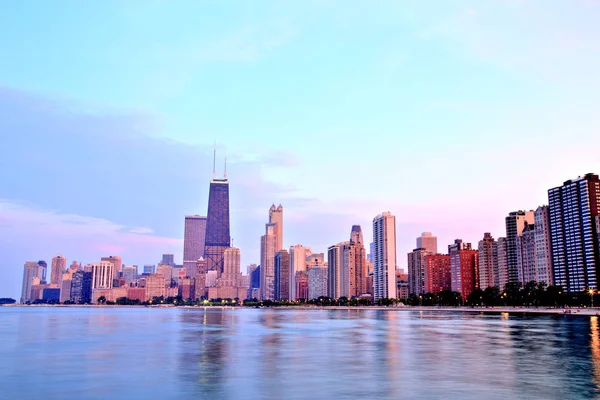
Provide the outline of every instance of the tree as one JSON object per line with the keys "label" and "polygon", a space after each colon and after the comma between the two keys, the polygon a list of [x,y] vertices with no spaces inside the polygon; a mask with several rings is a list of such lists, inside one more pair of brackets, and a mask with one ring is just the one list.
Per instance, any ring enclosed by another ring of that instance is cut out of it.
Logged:
{"label": "tree", "polygon": [[483,300],[487,307],[488,306],[495,306],[499,304],[500,298],[500,292],[499,287],[495,286],[491,287],[487,287],[484,291]]}
{"label": "tree", "polygon": [[104,304],[106,301],[106,297],[104,296],[100,296],[97,300],[98,304]]}
{"label": "tree", "polygon": [[17,303],[16,302],[16,300],[11,298],[0,298],[0,305],[11,304]]}
{"label": "tree", "polygon": [[521,289],[522,285],[521,282],[508,282],[505,287],[505,291],[504,291],[506,299],[507,304],[513,306],[517,306],[522,304]]}
{"label": "tree", "polygon": [[481,306],[483,302],[484,294],[484,293],[479,287],[469,294],[469,295],[467,299],[467,303],[471,306]]}

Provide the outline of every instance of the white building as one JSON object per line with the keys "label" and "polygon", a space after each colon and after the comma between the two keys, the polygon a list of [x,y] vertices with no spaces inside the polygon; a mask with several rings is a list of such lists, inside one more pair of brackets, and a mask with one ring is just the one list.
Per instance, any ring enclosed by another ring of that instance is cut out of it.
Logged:
{"label": "white building", "polygon": [[313,267],[307,270],[308,275],[308,279],[309,299],[316,299],[320,297],[327,297],[327,267]]}
{"label": "white building", "polygon": [[537,282],[544,282],[548,285],[553,285],[553,273],[552,268],[550,246],[549,213],[549,206],[541,206],[536,209],[534,216],[535,250],[537,277]]}
{"label": "white building", "polygon": [[306,271],[306,263],[307,257],[312,254],[312,249],[309,247],[305,247],[301,245],[295,245],[290,247],[289,251],[290,255],[290,277],[289,281],[290,289],[290,300],[294,301],[298,299],[296,291],[296,279],[295,279],[297,272],[301,272]]}
{"label": "white building", "polygon": [[373,223],[374,253],[374,273],[373,277],[374,295],[375,300],[386,298],[396,298],[396,278],[395,274],[396,266],[396,228],[395,217],[389,212],[385,212],[374,218]]}
{"label": "white building", "polygon": [[275,233],[276,227],[276,223],[268,223],[266,226],[266,232],[261,238],[261,253],[260,276],[260,282],[261,298],[264,300],[272,300],[275,298],[274,293],[275,257],[277,242],[277,236]]}

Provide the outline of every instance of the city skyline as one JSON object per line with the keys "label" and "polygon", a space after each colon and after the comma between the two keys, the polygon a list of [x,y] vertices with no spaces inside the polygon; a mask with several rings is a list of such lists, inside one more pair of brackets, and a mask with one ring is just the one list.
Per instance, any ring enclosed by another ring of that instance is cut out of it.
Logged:
{"label": "city skyline", "polygon": [[[26,1],[6,8],[0,17],[1,53],[11,55],[12,62],[0,65],[0,127],[4,146],[11,149],[0,161],[0,247],[0,293],[17,299],[25,260],[47,260],[61,253],[70,261],[96,262],[109,254],[120,255],[126,265],[154,263],[162,253],[172,253],[181,264],[183,245],[182,216],[206,213],[214,140],[218,142],[219,154],[227,155],[232,220],[231,234],[241,251],[241,267],[260,261],[259,237],[264,233],[265,206],[282,203],[286,210],[284,248],[300,243],[319,253],[347,238],[348,228],[361,224],[367,245],[372,240],[371,223],[375,214],[388,209],[396,216],[398,265],[406,270],[406,253],[414,249],[414,237],[431,230],[442,249],[459,237],[475,246],[486,231],[496,239],[505,235],[504,219],[511,210],[531,210],[548,203],[547,189],[588,172],[598,172],[600,139],[593,105],[600,85],[596,72],[600,66],[597,22],[598,4],[479,3],[448,2],[432,10],[422,5],[386,3],[359,11],[335,2],[268,5],[258,11],[245,4],[236,9],[183,2],[169,6],[157,2],[136,13],[123,3],[72,4],[68,12],[59,12],[48,5]],[[25,28],[32,15],[47,15],[35,24],[47,34],[42,37]],[[195,18],[215,13],[215,23],[198,24]]]}

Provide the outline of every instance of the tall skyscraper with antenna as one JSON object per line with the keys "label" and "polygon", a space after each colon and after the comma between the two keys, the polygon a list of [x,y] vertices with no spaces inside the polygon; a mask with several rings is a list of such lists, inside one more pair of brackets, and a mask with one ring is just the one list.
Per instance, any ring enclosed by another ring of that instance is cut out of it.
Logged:
{"label": "tall skyscraper with antenna", "polygon": [[216,146],[213,157],[213,178],[210,183],[205,240],[204,257],[206,261],[208,271],[217,271],[218,277],[223,272],[224,264],[224,251],[231,246],[230,229],[229,200],[229,185],[226,174],[226,160],[225,165],[224,176],[221,180],[216,178]]}

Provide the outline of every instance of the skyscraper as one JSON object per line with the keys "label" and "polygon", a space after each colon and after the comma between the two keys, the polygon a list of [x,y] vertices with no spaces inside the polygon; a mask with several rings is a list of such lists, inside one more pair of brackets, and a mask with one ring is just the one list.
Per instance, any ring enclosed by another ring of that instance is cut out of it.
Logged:
{"label": "skyscraper", "polygon": [[[176,266],[175,265],[174,260],[174,255],[172,254],[163,254],[162,257],[161,262],[158,264],[169,265],[172,267]],[[200,248],[202,251],[203,253],[204,246],[202,242],[202,246]],[[185,248],[185,231],[184,233],[184,250]]]}
{"label": "skyscraper", "polygon": [[553,285],[553,278],[551,254],[549,215],[549,206],[541,206],[536,209],[534,216],[535,240],[535,251],[537,275],[537,280],[540,282],[544,282],[548,285]]}
{"label": "skyscraper", "polygon": [[327,292],[328,297],[337,299],[337,298],[341,297],[341,285],[342,263],[342,258],[344,243],[339,243],[329,247],[327,252],[328,270],[328,288]]}
{"label": "skyscraper", "polygon": [[[184,237],[183,262],[183,266],[188,276],[193,277],[196,266],[197,260],[204,257],[205,245],[205,238],[207,223],[207,217],[196,215],[185,216]],[[163,260],[163,264],[169,264],[164,262],[165,260]],[[166,261],[173,261],[168,259]]]}
{"label": "skyscraper", "polygon": [[231,240],[230,235],[229,191],[229,183],[226,177],[222,179],[213,178],[210,184],[208,207],[206,223],[206,228],[204,258],[207,260],[207,269],[210,271],[217,271],[218,277],[222,273],[224,266],[223,254],[225,250],[230,247]]}
{"label": "skyscraper", "polygon": [[[308,256],[313,253],[311,247],[305,247],[301,245],[290,246],[289,254],[290,252],[290,300],[296,300],[302,298],[306,299],[306,297],[299,297],[299,293],[295,290],[299,287],[296,281],[297,275],[298,277],[298,272],[302,272],[306,271],[306,261]],[[304,277],[300,278],[304,280]]]}
{"label": "skyscraper", "polygon": [[115,267],[113,262],[107,261],[101,261],[100,263],[96,263],[92,264],[92,289],[110,289],[113,287],[113,283]]}
{"label": "skyscraper", "polygon": [[526,224],[534,224],[534,211],[516,211],[509,213],[505,220],[506,226],[507,260],[508,274],[508,282],[516,282],[520,281],[518,267],[518,257],[517,253],[518,239],[521,236]]}
{"label": "skyscraper", "polygon": [[374,218],[373,222],[374,252],[375,257],[373,275],[374,299],[377,300],[384,298],[396,298],[396,278],[395,274],[396,266],[396,230],[395,217],[389,212],[384,212]]}
{"label": "skyscraper", "polygon": [[521,235],[517,237],[517,262],[518,280],[524,285],[529,282],[534,281],[538,281],[537,274],[535,251],[535,229],[534,224],[526,223]]}
{"label": "skyscraper", "polygon": [[480,287],[483,291],[488,287],[499,286],[498,255],[498,244],[491,235],[491,233],[484,233],[484,238],[478,243],[478,255],[479,281]]}
{"label": "skyscraper", "polygon": [[500,290],[504,290],[506,285],[508,282],[508,268],[507,243],[507,239],[503,237],[499,237],[497,241],[498,267],[498,285]]}
{"label": "skyscraper", "polygon": [[92,272],[85,272],[82,270],[78,270],[73,273],[72,277],[71,288],[71,301],[77,304],[83,303],[83,304],[91,302],[92,290]]}
{"label": "skyscraper", "polygon": [[465,300],[479,286],[478,277],[478,250],[472,250],[471,243],[463,243],[461,239],[456,239],[454,244],[448,246],[448,251],[450,256],[451,276],[452,290],[460,293]]}
{"label": "skyscraper", "polygon": [[22,290],[20,302],[25,303],[33,301],[31,295],[32,291],[32,287],[34,283],[34,279],[36,278],[40,281],[42,280],[43,272],[42,268],[38,262],[26,262],[24,265],[24,269],[22,285]]}
{"label": "skyscraper", "polygon": [[307,270],[308,280],[308,299],[316,299],[320,297],[327,297],[327,268],[323,266],[316,266]]}
{"label": "skyscraper", "polygon": [[[408,272],[409,294],[420,295],[425,294],[425,282],[426,256],[433,254],[424,248],[418,248],[409,253],[408,254]],[[419,241],[417,238],[417,244]]]}
{"label": "skyscraper", "polygon": [[261,276],[260,284],[261,300],[274,300],[274,295],[275,253],[275,249],[277,244],[277,237],[275,234],[276,223],[268,223],[266,226],[266,232],[261,238],[261,261],[260,278]]}
{"label": "skyscraper", "polygon": [[287,250],[280,250],[275,255],[275,275],[274,279],[275,291],[275,299],[280,300],[290,300],[290,295],[289,291],[290,287],[289,283],[290,273],[290,258],[289,254]]}
{"label": "skyscraper", "polygon": [[269,210],[269,223],[275,224],[274,229],[274,233],[276,236],[276,246],[275,251],[277,252],[283,249],[283,208],[281,203],[276,209],[274,203]]}
{"label": "skyscraper", "polygon": [[348,297],[358,297],[369,292],[366,290],[366,278],[368,274],[367,267],[366,251],[364,247],[363,240],[362,230],[360,225],[353,225],[351,232],[349,244],[347,248],[347,254],[344,258],[348,260]]}
{"label": "skyscraper", "polygon": [[423,232],[420,237],[417,238],[417,248],[421,248],[426,250],[431,254],[437,254],[437,237],[433,236],[431,232]]}
{"label": "skyscraper", "polygon": [[575,292],[598,288],[597,280],[600,273],[600,181],[598,175],[589,173],[582,177],[564,182],[562,186],[550,189],[548,193],[552,264],[554,271],[554,284],[561,286],[570,292]]}
{"label": "skyscraper", "polygon": [[67,264],[66,258],[60,255],[55,256],[57,257],[53,257],[52,261],[51,280],[51,284],[59,284],[62,276],[66,269],[66,262]]}
{"label": "skyscraper", "polygon": [[123,276],[126,280],[126,284],[129,284],[137,279],[138,272],[137,270],[137,266],[135,265],[127,265],[123,267]]}

